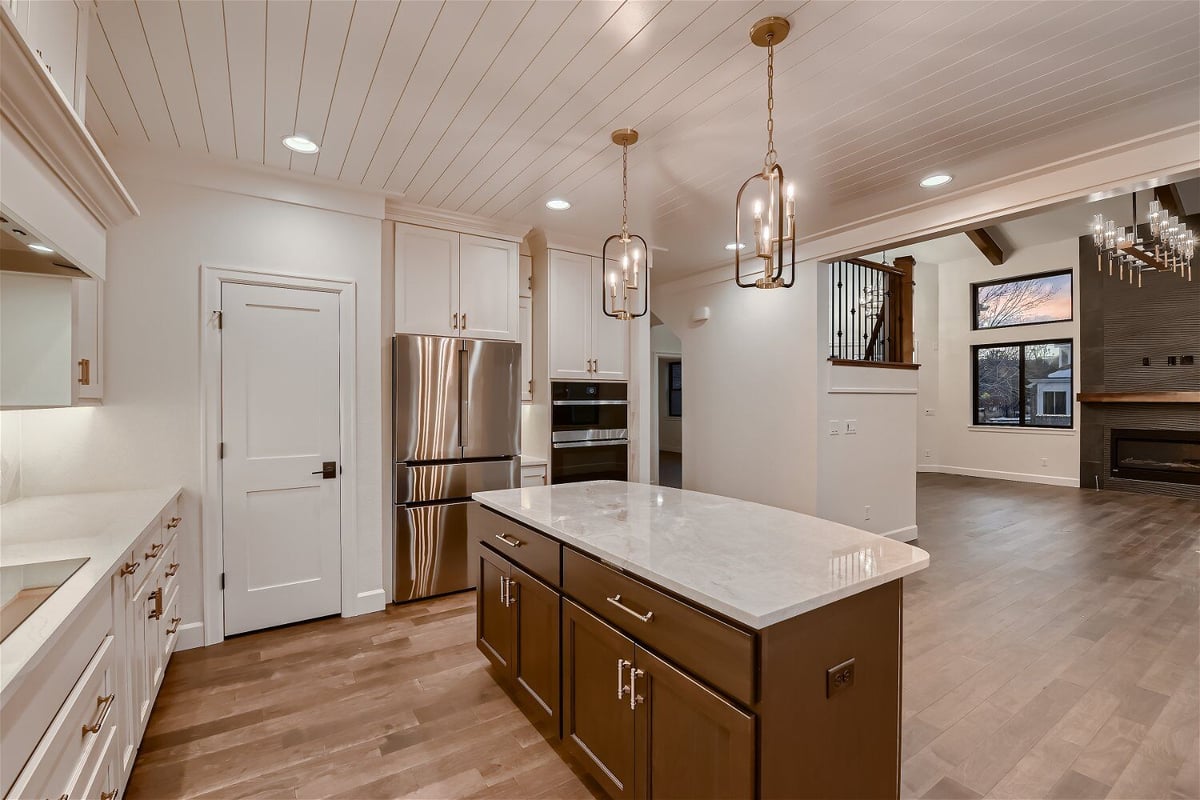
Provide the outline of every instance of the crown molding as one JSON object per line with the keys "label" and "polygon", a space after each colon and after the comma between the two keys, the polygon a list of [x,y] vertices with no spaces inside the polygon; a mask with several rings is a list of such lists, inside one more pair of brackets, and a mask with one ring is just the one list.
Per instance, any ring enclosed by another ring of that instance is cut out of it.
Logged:
{"label": "crown molding", "polygon": [[385,202],[384,215],[385,219],[410,224],[447,230],[516,242],[523,240],[533,228],[529,225],[509,220],[501,220],[407,202],[399,198],[389,197]]}
{"label": "crown molding", "polygon": [[37,60],[31,48],[16,29],[15,22],[7,10],[0,10],[0,115],[7,126],[28,144],[54,175],[97,221],[104,228],[111,228],[139,214],[138,208],[85,126],[60,90]]}

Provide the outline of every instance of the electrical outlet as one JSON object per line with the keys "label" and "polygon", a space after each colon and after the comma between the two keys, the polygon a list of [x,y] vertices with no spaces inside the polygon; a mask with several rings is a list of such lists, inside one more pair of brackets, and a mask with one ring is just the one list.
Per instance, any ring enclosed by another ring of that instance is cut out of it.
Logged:
{"label": "electrical outlet", "polygon": [[841,426],[839,421],[835,420],[829,420],[829,435],[839,435],[841,431]]}
{"label": "electrical outlet", "polygon": [[931,458],[931,450],[926,448],[923,452],[923,456],[926,460]]}
{"label": "electrical outlet", "polygon": [[1048,458],[1044,457],[1043,456],[1040,460],[1041,462],[1041,466],[1044,467],[1048,466]]}
{"label": "electrical outlet", "polygon": [[871,520],[871,505],[864,505],[864,520]]}
{"label": "electrical outlet", "polygon": [[852,658],[840,664],[827,670],[826,679],[826,693],[828,699],[835,695],[853,687],[855,674],[855,659]]}
{"label": "electrical outlet", "polygon": [[845,427],[845,431],[847,435],[852,435],[857,433],[856,420],[846,420]]}
{"label": "electrical outlet", "polygon": [[935,416],[935,409],[931,408],[924,408],[924,416],[929,417]]}

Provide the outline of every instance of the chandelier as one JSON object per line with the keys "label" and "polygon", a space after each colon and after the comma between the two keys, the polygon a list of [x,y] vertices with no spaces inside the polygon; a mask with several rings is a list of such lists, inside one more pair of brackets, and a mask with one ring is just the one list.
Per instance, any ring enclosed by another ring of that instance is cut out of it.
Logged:
{"label": "chandelier", "polygon": [[[737,194],[735,210],[735,281],[739,287],[764,289],[789,288],[795,284],[794,185],[787,186],[786,206],[784,196],[784,174],[775,150],[773,112],[774,46],[785,39],[790,29],[788,21],[781,17],[767,17],[752,25],[750,36],[752,43],[767,50],[767,149],[762,169],[744,182]],[[755,256],[761,261],[762,277],[753,281],[743,280],[741,257],[743,198],[748,187],[757,180],[766,183],[765,209],[762,198],[755,198],[753,207]],[[788,279],[784,279],[785,266],[789,271]]]}
{"label": "chandelier", "polygon": [[1157,199],[1151,201],[1148,208],[1149,236],[1142,239],[1137,230],[1136,193],[1132,196],[1133,208],[1130,227],[1117,227],[1116,223],[1100,214],[1095,215],[1091,226],[1094,244],[1097,248],[1098,270],[1102,272],[1106,261],[1109,275],[1126,281],[1126,274],[1130,283],[1142,287],[1142,272],[1151,269],[1160,272],[1172,272],[1190,281],[1192,277],[1192,261],[1196,246],[1196,235],[1165,209]]}
{"label": "chandelier", "polygon": [[[645,286],[640,285],[640,261],[643,254],[649,254],[644,238],[636,234],[630,234],[628,228],[628,147],[638,141],[638,133],[635,129],[625,128],[614,131],[611,136],[613,143],[622,146],[622,180],[623,202],[621,233],[610,236],[605,240],[602,251],[602,310],[606,316],[626,321],[644,316],[648,310],[648,271],[645,280]],[[604,276],[610,263],[608,248],[615,243],[621,244],[621,268],[619,274],[615,271],[608,273],[608,286],[604,287]],[[630,295],[640,290],[642,295],[641,311],[631,310]],[[641,243],[640,251],[634,243],[635,239]],[[645,268],[649,269],[648,258]]]}

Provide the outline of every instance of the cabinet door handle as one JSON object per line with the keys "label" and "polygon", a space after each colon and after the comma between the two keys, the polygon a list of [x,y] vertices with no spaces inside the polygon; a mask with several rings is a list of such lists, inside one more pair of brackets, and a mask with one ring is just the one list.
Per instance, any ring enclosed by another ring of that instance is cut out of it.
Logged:
{"label": "cabinet door handle", "polygon": [[508,585],[508,578],[504,576],[501,576],[500,597],[500,601],[506,608],[508,605],[507,595]]}
{"label": "cabinet door handle", "polygon": [[166,632],[167,635],[173,635],[177,633],[179,626],[181,622],[181,617],[174,617],[170,619],[171,625]]}
{"label": "cabinet door handle", "polygon": [[636,681],[638,677],[644,676],[644,671],[631,666],[630,673],[630,684],[629,688],[630,694],[630,708],[635,711],[638,703],[644,702],[644,698],[636,693]]}
{"label": "cabinet door handle", "polygon": [[622,658],[617,658],[617,699],[622,701],[625,694],[631,691],[631,687],[624,685],[624,668],[633,666],[631,662]]}
{"label": "cabinet door handle", "polygon": [[114,788],[114,790],[107,792],[102,792],[100,795],[100,800],[113,800],[116,796],[117,792]]}
{"label": "cabinet door handle", "polygon": [[85,725],[81,726],[84,735],[99,733],[102,728],[111,709],[115,697],[115,693],[111,693],[106,696],[98,697],[98,707],[100,711],[98,718],[92,725]]}
{"label": "cabinet door handle", "polygon": [[154,608],[148,614],[148,619],[160,620],[163,614],[162,601],[163,589],[160,587],[151,592],[150,596],[154,601]]}
{"label": "cabinet door handle", "polygon": [[454,312],[452,315],[452,329],[458,330],[458,313]]}
{"label": "cabinet door handle", "polygon": [[172,577],[176,575],[180,564],[179,562],[172,562],[168,565],[168,569],[164,574],[168,577]]}
{"label": "cabinet door handle", "polygon": [[125,576],[134,574],[140,567],[141,561],[134,561],[130,562],[127,562],[120,567],[120,575]]}
{"label": "cabinet door handle", "polygon": [[[507,598],[506,607],[510,607],[518,602],[520,584],[509,577],[507,585]],[[513,586],[516,586],[518,590],[518,597],[513,597]]]}
{"label": "cabinet door handle", "polygon": [[622,603],[620,594],[619,593],[612,597],[606,597],[607,601],[625,612],[643,622],[649,623],[653,617],[653,611],[647,611],[645,615],[640,614]]}
{"label": "cabinet door handle", "polygon": [[525,543],[513,537],[510,537],[506,534],[500,533],[495,535],[495,538],[507,545],[514,548],[522,546]]}
{"label": "cabinet door handle", "polygon": [[179,526],[183,518],[177,516],[170,518],[167,524],[167,529],[173,529]]}
{"label": "cabinet door handle", "polygon": [[78,364],[79,368],[78,384],[85,386],[90,386],[90,360],[85,358],[79,360]]}
{"label": "cabinet door handle", "polygon": [[148,559],[155,558],[160,555],[165,545],[161,543],[155,543],[149,552],[144,553],[144,557]]}
{"label": "cabinet door handle", "polygon": [[461,316],[461,329],[466,331],[467,327],[467,315],[464,311]]}

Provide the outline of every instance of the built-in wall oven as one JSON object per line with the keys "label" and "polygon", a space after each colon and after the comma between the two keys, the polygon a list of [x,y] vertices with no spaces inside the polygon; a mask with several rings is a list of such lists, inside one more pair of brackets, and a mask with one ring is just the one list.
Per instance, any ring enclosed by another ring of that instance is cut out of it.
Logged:
{"label": "built-in wall oven", "polygon": [[552,484],[598,480],[626,480],[628,475],[628,403],[627,384],[621,383],[553,382],[551,388],[551,409],[552,423],[550,480]]}

